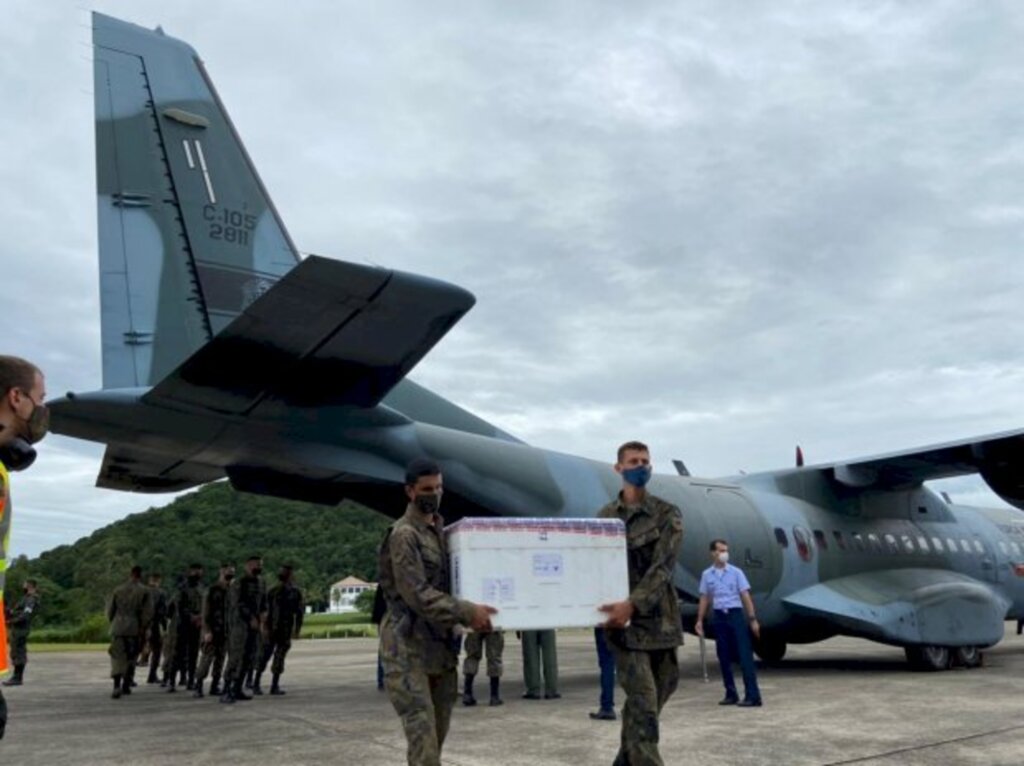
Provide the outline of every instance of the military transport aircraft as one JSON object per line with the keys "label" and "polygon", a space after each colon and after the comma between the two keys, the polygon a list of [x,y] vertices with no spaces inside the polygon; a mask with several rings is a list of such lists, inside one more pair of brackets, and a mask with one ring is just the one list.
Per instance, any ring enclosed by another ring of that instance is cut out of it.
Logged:
{"label": "military transport aircraft", "polygon": [[[532,447],[405,378],[409,371],[475,303],[468,291],[430,278],[314,256],[301,260],[194,49],[168,36],[97,14],[93,16],[103,383],[101,391],[69,394],[51,404],[55,432],[107,444],[97,485],[139,493],[177,491],[226,477],[238,490],[330,504],[349,498],[391,515],[403,507],[399,489],[406,461],[425,453],[444,466],[448,518],[470,515],[589,516],[616,494],[619,477],[604,463]],[[686,536],[674,579],[682,600],[693,603],[710,538],[725,536],[752,583],[764,634],[758,650],[764,659],[781,659],[787,642],[812,642],[841,633],[903,647],[915,665],[933,669],[980,663],[980,650],[1001,640],[1006,618],[1024,617],[1024,577],[1015,576],[1015,563],[1024,562],[1024,513],[958,506],[923,485],[928,480],[977,472],[1009,504],[1024,510],[1024,430],[871,458],[718,479],[656,474],[650,488],[683,509]]]}

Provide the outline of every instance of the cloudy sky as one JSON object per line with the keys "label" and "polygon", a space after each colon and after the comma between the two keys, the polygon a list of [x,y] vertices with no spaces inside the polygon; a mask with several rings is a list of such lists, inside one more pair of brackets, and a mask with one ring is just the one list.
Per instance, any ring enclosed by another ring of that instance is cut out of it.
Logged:
{"label": "cloudy sky", "polygon": [[[413,378],[532,443],[602,459],[627,437],[648,440],[663,471],[675,457],[708,476],[789,466],[798,442],[812,462],[837,460],[1024,426],[1024,349],[1021,342],[1024,210],[1024,8],[1017,3],[615,2],[558,3],[164,2],[98,0],[94,8],[187,40],[199,51],[300,250],[423,273],[459,283],[476,294],[479,304],[415,371]],[[6,2],[0,37],[0,213],[4,351],[41,361],[51,395],[100,387],[90,18],[77,2]],[[165,499],[94,489],[102,447],[51,436],[43,443],[36,469],[16,477],[14,553],[34,554]],[[943,483],[960,501],[997,503],[979,479]]]}

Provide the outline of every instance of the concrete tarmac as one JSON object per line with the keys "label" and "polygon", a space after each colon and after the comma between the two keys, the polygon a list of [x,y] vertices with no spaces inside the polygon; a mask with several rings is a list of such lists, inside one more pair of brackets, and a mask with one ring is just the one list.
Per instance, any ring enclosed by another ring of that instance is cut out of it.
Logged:
{"label": "concrete tarmac", "polygon": [[[710,683],[702,682],[697,640],[690,636],[680,652],[681,685],[662,714],[661,751],[666,764],[892,765],[975,764],[1024,764],[1024,639],[1012,634],[1010,623],[1005,641],[987,653],[984,668],[927,674],[908,671],[901,650],[844,637],[809,646],[793,646],[782,665],[759,673],[766,707],[759,709],[722,708],[716,705],[722,694],[712,642],[708,642]],[[356,764],[370,766],[405,763],[405,745],[397,718],[384,693],[375,690],[376,641],[366,639],[298,641],[291,652],[283,682],[288,696],[260,698],[230,706],[141,684],[130,698],[110,700],[107,656],[98,651],[30,656],[25,687],[4,689],[12,713],[6,739],[0,742],[0,761],[11,764],[127,764],[147,766],[170,764]],[[503,707],[487,707],[486,679],[477,678],[478,708],[456,707],[443,761],[454,766],[493,765],[610,764],[617,750],[620,723],[590,721],[587,713],[597,707],[598,680],[592,634],[577,630],[558,635],[561,701],[524,701],[519,642],[507,635]]]}

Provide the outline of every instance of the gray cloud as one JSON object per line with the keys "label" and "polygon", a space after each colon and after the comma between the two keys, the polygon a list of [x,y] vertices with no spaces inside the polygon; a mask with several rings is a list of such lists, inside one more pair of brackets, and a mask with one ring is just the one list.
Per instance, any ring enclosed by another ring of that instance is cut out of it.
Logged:
{"label": "gray cloud", "polygon": [[[165,4],[102,1],[99,9],[186,39],[199,50],[297,243],[303,250],[430,274],[469,287],[480,303],[415,372],[418,381],[534,443],[603,459],[626,437],[649,440],[664,467],[676,455],[708,476],[789,465],[797,441],[814,461],[846,458],[1012,428],[1021,423],[1024,354],[1019,344],[1024,110],[1018,92],[1024,12],[1014,4],[720,4],[393,4],[383,7],[321,2],[262,8],[238,2]],[[100,386],[88,16],[26,1],[16,2],[0,35],[0,59],[7,92],[0,188],[5,296],[13,305],[6,348],[44,360],[53,392]],[[154,501],[92,489],[99,451],[55,438],[32,473],[19,478],[15,550],[36,552]],[[950,484],[955,495],[996,502],[975,479]]]}

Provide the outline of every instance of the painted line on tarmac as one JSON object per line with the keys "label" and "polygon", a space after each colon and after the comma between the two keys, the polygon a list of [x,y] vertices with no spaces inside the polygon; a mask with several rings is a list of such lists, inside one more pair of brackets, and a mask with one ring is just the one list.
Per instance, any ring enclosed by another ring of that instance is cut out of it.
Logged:
{"label": "painted line on tarmac", "polygon": [[1024,729],[1024,724],[962,736],[936,742],[893,750],[846,760],[829,762],[821,766],[846,766],[850,764],[862,763],[937,747],[1008,733]]}

